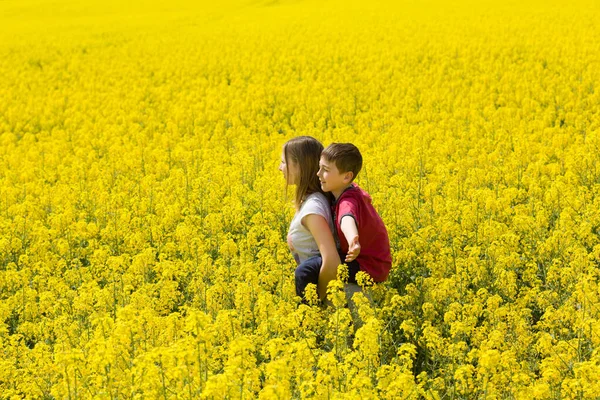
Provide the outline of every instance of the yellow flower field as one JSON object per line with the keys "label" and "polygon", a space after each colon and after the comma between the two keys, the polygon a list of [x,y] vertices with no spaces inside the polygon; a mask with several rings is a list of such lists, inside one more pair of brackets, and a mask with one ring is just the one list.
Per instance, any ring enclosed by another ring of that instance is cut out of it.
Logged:
{"label": "yellow flower field", "polygon": [[[597,399],[600,395],[600,6],[596,0],[404,1],[227,0],[222,2],[87,0],[6,0],[0,2],[0,399],[219,399],[223,398],[414,399]],[[352,142],[362,150],[365,164],[357,182],[369,192],[389,231],[394,265],[387,283],[366,287],[356,296],[361,323],[349,313],[340,280],[330,286],[331,307],[301,305],[294,292],[294,263],[285,240],[294,202],[278,169],[282,144],[297,135],[312,135],[324,143]]]}

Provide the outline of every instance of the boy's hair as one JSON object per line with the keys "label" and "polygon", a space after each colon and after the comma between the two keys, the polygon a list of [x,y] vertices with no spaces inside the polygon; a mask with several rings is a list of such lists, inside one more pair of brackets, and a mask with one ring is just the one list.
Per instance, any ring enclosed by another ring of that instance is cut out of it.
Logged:
{"label": "boy's hair", "polygon": [[326,148],[325,148],[321,154],[327,161],[334,162],[339,172],[342,173],[350,171],[353,175],[352,181],[356,178],[362,167],[362,155],[356,146],[350,143],[333,143]]}

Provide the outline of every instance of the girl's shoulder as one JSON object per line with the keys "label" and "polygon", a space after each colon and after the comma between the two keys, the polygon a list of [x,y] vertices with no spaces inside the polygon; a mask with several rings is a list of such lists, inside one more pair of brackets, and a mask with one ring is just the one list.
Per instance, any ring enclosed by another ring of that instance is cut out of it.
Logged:
{"label": "girl's shoulder", "polygon": [[329,203],[327,198],[324,194],[319,192],[315,192],[310,194],[306,196],[304,203],[313,202],[320,203],[324,203],[328,204]]}
{"label": "girl's shoulder", "polygon": [[308,195],[305,199],[303,203],[301,208],[306,210],[315,208],[322,209],[329,209],[330,205],[329,201],[324,194],[319,192],[315,192]]}

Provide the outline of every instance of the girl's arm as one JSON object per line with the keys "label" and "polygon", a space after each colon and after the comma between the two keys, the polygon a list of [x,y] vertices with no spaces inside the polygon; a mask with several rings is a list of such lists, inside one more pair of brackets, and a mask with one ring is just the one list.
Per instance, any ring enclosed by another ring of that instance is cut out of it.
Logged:
{"label": "girl's arm", "polygon": [[323,216],[316,214],[309,214],[302,219],[302,223],[306,226],[314,238],[318,246],[322,259],[322,264],[319,275],[318,286],[319,299],[325,299],[327,292],[327,286],[330,281],[336,279],[337,275],[337,266],[341,263],[330,227],[326,220]]}

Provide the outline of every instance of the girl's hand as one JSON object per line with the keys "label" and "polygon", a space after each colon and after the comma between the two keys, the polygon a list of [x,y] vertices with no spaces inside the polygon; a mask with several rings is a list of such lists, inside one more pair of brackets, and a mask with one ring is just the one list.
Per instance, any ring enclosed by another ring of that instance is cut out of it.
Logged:
{"label": "girl's hand", "polygon": [[356,259],[360,253],[361,247],[359,241],[359,237],[358,235],[353,238],[349,244],[348,252],[345,259],[345,262],[350,262]]}

